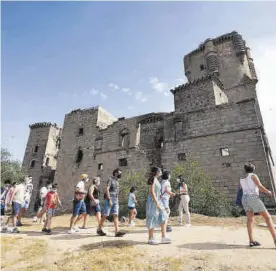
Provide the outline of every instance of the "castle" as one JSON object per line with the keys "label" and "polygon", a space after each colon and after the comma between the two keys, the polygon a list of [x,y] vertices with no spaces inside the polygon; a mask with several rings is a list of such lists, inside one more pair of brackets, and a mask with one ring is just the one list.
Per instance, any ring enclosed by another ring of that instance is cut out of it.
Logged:
{"label": "castle", "polygon": [[[176,163],[185,160],[188,155],[199,161],[203,170],[207,172],[214,182],[215,186],[221,190],[233,201],[235,200],[240,176],[245,162],[249,161],[256,165],[257,173],[264,184],[272,191],[276,192],[276,186],[273,168],[274,164],[268,141],[265,133],[261,114],[256,93],[257,76],[250,51],[241,35],[236,32],[232,32],[213,39],[207,39],[196,49],[185,56],[184,61],[185,72],[188,82],[173,89],[175,112],[151,113],[130,118],[116,118],[100,107],[95,107],[82,110],[74,110],[66,115],[62,129],[51,123],[37,123],[30,126],[30,133],[23,162],[23,170],[33,176],[34,183],[35,197],[39,189],[48,179],[53,180],[59,184],[59,193],[64,206],[70,209],[74,186],[83,172],[91,176],[99,175],[102,179],[104,184],[115,168],[119,167],[123,170],[147,170],[153,165],[162,166],[169,169]],[[267,206],[275,206],[275,198],[264,197],[264,201]]]}

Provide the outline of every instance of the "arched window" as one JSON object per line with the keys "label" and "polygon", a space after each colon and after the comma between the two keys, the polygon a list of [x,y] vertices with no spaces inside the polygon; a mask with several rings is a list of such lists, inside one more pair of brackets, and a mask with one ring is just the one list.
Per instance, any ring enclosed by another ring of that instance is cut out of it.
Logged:
{"label": "arched window", "polygon": [[119,137],[120,143],[119,141],[119,146],[125,149],[128,149],[130,144],[130,139],[129,132],[125,127],[120,133],[120,139]]}

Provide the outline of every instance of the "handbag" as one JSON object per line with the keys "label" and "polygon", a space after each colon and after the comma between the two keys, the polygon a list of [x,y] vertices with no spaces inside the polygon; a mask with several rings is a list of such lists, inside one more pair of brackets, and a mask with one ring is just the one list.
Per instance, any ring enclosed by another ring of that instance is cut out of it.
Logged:
{"label": "handbag", "polygon": [[242,201],[243,191],[241,187],[240,187],[238,191],[236,201],[236,205],[241,206],[242,206]]}

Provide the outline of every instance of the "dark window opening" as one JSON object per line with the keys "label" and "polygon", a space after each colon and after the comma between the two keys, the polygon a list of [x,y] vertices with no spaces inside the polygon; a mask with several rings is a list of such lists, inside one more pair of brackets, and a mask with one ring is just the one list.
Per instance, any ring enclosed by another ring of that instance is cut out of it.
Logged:
{"label": "dark window opening", "polygon": [[79,128],[79,133],[78,133],[81,137],[84,133],[84,128]]}
{"label": "dark window opening", "polygon": [[122,134],[121,137],[121,147],[127,149],[129,148],[129,134]]}
{"label": "dark window opening", "polygon": [[93,160],[96,160],[96,154],[93,155]]}
{"label": "dark window opening", "polygon": [[76,163],[80,163],[82,161],[83,157],[83,151],[80,149],[79,148],[77,155]]}
{"label": "dark window opening", "polygon": [[221,156],[229,156],[230,155],[229,150],[229,148],[221,148],[220,150]]}
{"label": "dark window opening", "polygon": [[231,163],[222,163],[222,167],[231,167]]}
{"label": "dark window opening", "polygon": [[36,161],[34,160],[32,160],[30,164],[30,168],[34,168],[35,166]]}
{"label": "dark window opening", "polygon": [[50,159],[49,156],[46,160],[46,161],[45,165],[48,166],[49,166]]}
{"label": "dark window opening", "polygon": [[103,165],[104,164],[100,163],[98,165],[98,170],[103,170]]}
{"label": "dark window opening", "polygon": [[126,158],[121,158],[123,159],[119,159],[119,166],[121,166],[119,167],[126,166],[128,165],[127,160]]}
{"label": "dark window opening", "polygon": [[186,160],[186,154],[184,153],[179,153],[178,156],[178,160],[182,161]]}
{"label": "dark window opening", "polygon": [[34,149],[34,152],[37,153],[38,151],[38,145],[36,145]]}
{"label": "dark window opening", "polygon": [[200,69],[202,72],[205,68],[203,64],[200,65]]}

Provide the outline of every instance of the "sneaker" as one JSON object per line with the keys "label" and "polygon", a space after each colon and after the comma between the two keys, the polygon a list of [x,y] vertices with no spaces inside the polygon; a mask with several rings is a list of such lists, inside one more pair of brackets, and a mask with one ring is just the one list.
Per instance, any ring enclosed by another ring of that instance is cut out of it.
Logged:
{"label": "sneaker", "polygon": [[46,230],[46,234],[49,235],[53,234],[52,233],[51,229],[47,229],[49,230]]}
{"label": "sneaker", "polygon": [[183,226],[183,223],[179,223],[179,226]]}
{"label": "sneaker", "polygon": [[159,245],[159,242],[158,241],[154,239],[150,239],[149,241],[148,239],[148,244],[151,245]]}
{"label": "sneaker", "polygon": [[131,224],[133,226],[137,225],[132,221]]}
{"label": "sneaker", "polygon": [[103,232],[102,229],[97,229],[97,234],[100,236],[106,236],[106,233]]}
{"label": "sneaker", "polygon": [[171,241],[168,237],[164,237],[163,239],[162,237],[161,243],[164,244],[170,244],[171,242]]}
{"label": "sneaker", "polygon": [[83,227],[83,226],[78,229],[82,229],[87,230],[89,228],[87,227]]}
{"label": "sneaker", "polygon": [[250,242],[249,245],[250,247],[261,246],[261,244],[259,242],[255,241],[254,242]]}
{"label": "sneaker", "polygon": [[172,232],[172,228],[169,226],[166,227],[166,232]]}
{"label": "sneaker", "polygon": [[73,228],[75,232],[79,232],[80,230],[78,226],[74,226]]}
{"label": "sneaker", "polygon": [[18,227],[23,226],[21,222],[17,221],[16,226]]}
{"label": "sneaker", "polygon": [[116,237],[122,237],[127,233],[123,232],[120,231],[116,233],[115,236]]}
{"label": "sneaker", "polygon": [[69,234],[73,234],[77,232],[72,228],[72,230],[71,228],[68,232]]}
{"label": "sneaker", "polygon": [[8,227],[3,227],[1,231],[2,233],[6,233],[8,231]]}
{"label": "sneaker", "polygon": [[191,227],[191,224],[190,223],[186,223],[185,226],[187,227]]}
{"label": "sneaker", "polygon": [[43,227],[42,232],[47,232],[47,230],[48,229],[44,228]]}
{"label": "sneaker", "polygon": [[34,217],[33,220],[34,223],[37,222],[37,217]]}
{"label": "sneaker", "polygon": [[15,227],[12,231],[12,233],[20,233],[20,231],[16,228]]}

